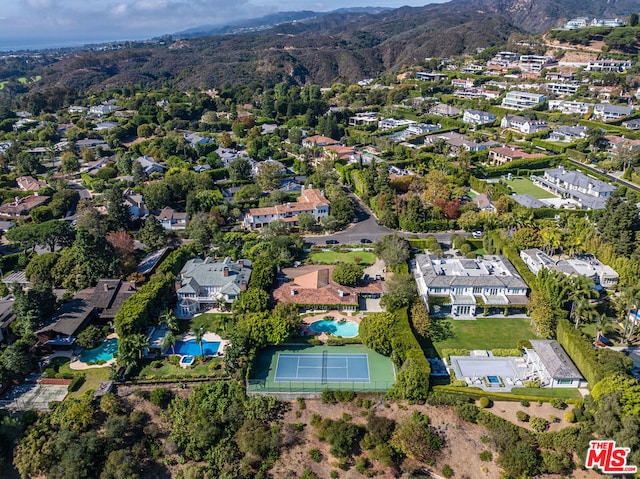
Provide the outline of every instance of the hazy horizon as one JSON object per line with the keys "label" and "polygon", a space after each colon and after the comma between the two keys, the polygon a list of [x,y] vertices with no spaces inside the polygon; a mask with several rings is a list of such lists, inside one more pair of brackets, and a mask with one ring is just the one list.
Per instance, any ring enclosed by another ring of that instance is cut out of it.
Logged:
{"label": "hazy horizon", "polygon": [[381,7],[420,6],[445,0],[350,0],[346,2],[335,0],[300,2],[293,0],[267,1],[242,0],[227,2],[220,0],[102,0],[98,2],[82,0],[5,0],[0,16],[0,51],[59,48],[120,41],[137,41],[175,33],[205,25],[224,25],[235,21],[261,17],[275,12],[308,10],[327,11],[350,7]]}

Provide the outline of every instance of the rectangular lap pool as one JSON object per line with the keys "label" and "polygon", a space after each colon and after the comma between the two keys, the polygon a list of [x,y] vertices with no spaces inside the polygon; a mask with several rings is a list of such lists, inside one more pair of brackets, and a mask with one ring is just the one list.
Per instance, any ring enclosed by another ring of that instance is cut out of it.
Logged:
{"label": "rectangular lap pool", "polygon": [[[173,347],[173,351],[177,354],[184,356],[214,356],[218,353],[220,342],[205,341],[203,340],[199,345],[193,338],[192,340],[182,341],[177,341]],[[170,348],[165,353],[171,353],[172,349]]]}

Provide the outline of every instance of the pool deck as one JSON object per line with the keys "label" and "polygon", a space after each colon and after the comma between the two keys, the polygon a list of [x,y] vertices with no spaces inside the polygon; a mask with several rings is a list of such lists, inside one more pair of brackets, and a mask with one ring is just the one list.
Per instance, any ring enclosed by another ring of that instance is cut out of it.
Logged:
{"label": "pool deck", "polygon": [[309,325],[315,322],[323,320],[327,317],[330,317],[335,320],[343,320],[355,322],[359,325],[363,317],[363,313],[359,313],[353,316],[348,312],[343,312],[336,310],[329,310],[331,311],[320,312],[312,316],[308,316],[303,319],[303,324],[301,328],[301,334],[304,336],[315,336],[324,343],[326,343],[328,339],[328,335],[325,333],[317,334],[309,328]]}
{"label": "pool deck", "polygon": [[[225,350],[229,343],[229,341],[221,338],[218,334],[210,332],[205,332],[202,337],[203,341],[212,342],[219,342],[220,344],[218,348],[217,356],[223,356]],[[181,341],[195,340],[195,335],[192,333],[187,333],[182,336]],[[183,356],[179,354],[175,354],[178,356]]]}

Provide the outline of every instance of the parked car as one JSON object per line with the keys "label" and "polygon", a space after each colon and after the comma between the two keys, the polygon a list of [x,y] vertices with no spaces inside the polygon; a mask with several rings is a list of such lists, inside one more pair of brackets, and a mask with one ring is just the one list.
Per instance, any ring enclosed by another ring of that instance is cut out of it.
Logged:
{"label": "parked car", "polygon": [[364,244],[368,244],[372,243],[372,240],[371,240],[367,238],[363,238],[359,241]]}
{"label": "parked car", "polygon": [[331,240],[326,240],[326,244],[328,245],[332,245],[339,244],[339,241],[334,239],[329,239]]}
{"label": "parked car", "polygon": [[483,232],[479,230],[472,232],[472,237],[476,239],[478,239],[482,237]]}

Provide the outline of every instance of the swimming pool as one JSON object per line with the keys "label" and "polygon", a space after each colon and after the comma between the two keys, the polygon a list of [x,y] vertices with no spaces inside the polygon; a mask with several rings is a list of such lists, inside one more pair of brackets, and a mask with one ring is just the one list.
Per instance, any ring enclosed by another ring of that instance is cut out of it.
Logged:
{"label": "swimming pool", "polygon": [[82,351],[79,357],[79,361],[86,363],[101,361],[108,361],[114,358],[114,354],[118,349],[118,338],[113,338],[105,341],[99,346],[96,348]]}
{"label": "swimming pool", "polygon": [[[201,346],[193,339],[185,341],[177,341],[174,346],[173,350],[176,354],[184,356],[215,356],[219,349],[220,342],[207,341],[203,340]],[[167,352],[171,352],[171,348]]]}
{"label": "swimming pool", "polygon": [[490,384],[500,384],[500,380],[498,376],[487,376],[487,379]]}
{"label": "swimming pool", "polygon": [[311,323],[309,326],[310,330],[316,333],[330,333],[336,336],[348,338],[355,337],[358,335],[359,325],[352,321],[326,320],[322,320]]}

